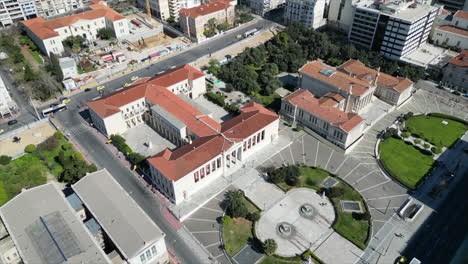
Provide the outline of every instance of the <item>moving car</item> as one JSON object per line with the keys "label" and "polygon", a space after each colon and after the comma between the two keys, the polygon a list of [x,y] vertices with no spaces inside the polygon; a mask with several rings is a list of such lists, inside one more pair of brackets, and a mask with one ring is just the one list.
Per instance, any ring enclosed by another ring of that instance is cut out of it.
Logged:
{"label": "moving car", "polygon": [[137,76],[133,76],[132,78],[131,76],[131,81],[135,81],[140,78]]}
{"label": "moving car", "polygon": [[102,90],[106,87],[102,85],[97,87],[97,91],[98,91]]}
{"label": "moving car", "polygon": [[9,121],[8,122],[9,127],[10,126],[15,124],[19,122],[16,120],[11,120]]}
{"label": "moving car", "polygon": [[90,88],[86,88],[84,91],[84,92],[88,92],[92,90]]}
{"label": "moving car", "polygon": [[131,85],[131,83],[126,83],[123,85],[123,87],[127,87]]}
{"label": "moving car", "polygon": [[[66,97],[62,97],[58,100],[63,104],[65,104],[70,102],[72,100]],[[58,106],[58,105],[59,104],[55,105]]]}

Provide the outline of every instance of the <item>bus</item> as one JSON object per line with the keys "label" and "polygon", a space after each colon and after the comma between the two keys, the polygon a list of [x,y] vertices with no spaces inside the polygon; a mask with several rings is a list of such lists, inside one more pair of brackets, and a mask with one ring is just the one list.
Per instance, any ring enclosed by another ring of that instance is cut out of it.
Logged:
{"label": "bus", "polygon": [[59,105],[49,108],[48,108],[42,111],[42,113],[43,117],[47,117],[52,114],[62,111],[66,110],[67,108],[68,107],[64,104],[57,104]]}
{"label": "bus", "polygon": [[244,38],[246,38],[252,36],[253,36],[259,33],[258,30],[259,29],[254,29],[250,30],[244,33]]}

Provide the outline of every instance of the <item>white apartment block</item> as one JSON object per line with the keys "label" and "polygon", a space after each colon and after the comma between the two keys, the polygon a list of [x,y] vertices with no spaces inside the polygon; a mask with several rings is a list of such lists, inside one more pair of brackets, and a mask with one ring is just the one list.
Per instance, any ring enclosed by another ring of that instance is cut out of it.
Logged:
{"label": "white apartment block", "polygon": [[285,6],[286,2],[285,0],[247,0],[246,3],[252,10],[255,13],[263,16],[265,13],[274,9],[279,8]]}
{"label": "white apartment block", "polygon": [[426,43],[435,17],[438,13],[440,8],[413,1],[399,1],[395,0],[387,2],[379,2],[365,0],[361,1],[345,0],[331,0],[328,19],[330,24],[348,32],[348,37],[350,42],[368,49],[378,51],[382,54],[392,59],[398,60],[402,57],[411,53],[425,43]]}
{"label": "white apartment block", "polygon": [[285,22],[289,24],[293,22],[304,24],[307,28],[316,29],[326,24],[325,13],[326,0],[292,0],[286,2],[286,7],[284,15]]}
{"label": "white apartment block", "polygon": [[42,18],[36,18],[24,21],[22,23],[28,35],[41,50],[44,54],[49,55],[50,53],[61,54],[64,52],[63,40],[70,36],[80,35],[90,41],[96,41],[98,29],[109,28],[113,30],[116,38],[121,39],[125,38],[129,33],[129,20],[112,9],[103,4],[98,3],[89,6],[92,10],[73,15],[50,20],[46,20]]}
{"label": "white apartment block", "polygon": [[468,11],[458,11],[452,16],[447,16],[447,18],[451,17],[451,21],[441,21],[439,26],[434,29],[432,36],[432,40],[438,45],[446,45],[452,47],[459,48],[463,50],[468,48]]}
{"label": "white apartment block", "polygon": [[8,90],[1,77],[0,75],[0,117],[3,117],[12,114],[12,110],[16,107],[16,105],[14,101],[11,97]]}
{"label": "white apartment block", "polygon": [[4,27],[8,26],[21,21],[37,17],[38,13],[36,6],[36,0],[0,0],[0,25]]}
{"label": "white apartment block", "polygon": [[459,10],[468,11],[468,1],[466,0],[437,0],[436,3],[444,6],[444,9],[448,10],[452,12],[455,12]]}
{"label": "white apartment block", "polygon": [[[166,20],[172,17],[176,20],[180,19],[179,18],[179,11],[183,8],[190,8],[195,7],[203,3],[201,0],[181,0],[183,1],[177,0],[150,0],[151,13],[157,17],[161,18],[162,20]],[[138,0],[137,2],[138,6],[142,8],[146,8],[146,0]]]}
{"label": "white apartment block", "polygon": [[90,4],[90,0],[53,0],[49,1],[41,0],[36,0],[36,6],[38,13],[38,17],[43,17],[45,18],[52,17],[67,13],[77,9],[86,7]]}
{"label": "white apartment block", "polygon": [[443,75],[442,83],[447,86],[457,89],[461,89],[467,92],[468,90],[468,50],[463,50],[461,53],[449,61],[447,65],[442,69]]}

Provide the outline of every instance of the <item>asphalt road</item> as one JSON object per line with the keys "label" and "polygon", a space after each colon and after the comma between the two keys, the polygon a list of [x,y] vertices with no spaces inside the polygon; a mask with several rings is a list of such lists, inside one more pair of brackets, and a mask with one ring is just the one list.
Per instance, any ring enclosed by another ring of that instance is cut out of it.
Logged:
{"label": "asphalt road", "polygon": [[[466,190],[468,187],[468,175],[456,175],[462,178],[458,183],[451,183],[453,186],[445,200],[436,207],[434,212],[411,239],[402,254],[410,259],[416,257],[425,264],[430,264],[449,263],[468,233],[468,207]],[[465,142],[465,148],[468,146]]]}
{"label": "asphalt road", "polygon": [[[147,188],[140,183],[123,164],[119,162],[115,156],[104,144],[103,140],[95,136],[90,130],[85,128],[87,125],[79,113],[79,109],[88,101],[98,96],[98,92],[94,88],[92,91],[79,93],[70,97],[71,101],[68,105],[68,110],[58,113],[55,117],[65,129],[71,132],[72,138],[83,148],[85,153],[101,168],[106,168],[143,209],[160,227],[166,234],[166,241],[167,245],[175,254],[181,263],[210,263],[208,256],[203,254],[193,243],[198,243],[195,241],[188,241],[187,237],[180,234],[181,230],[175,230],[167,221],[160,211],[163,206]],[[198,58],[221,49],[238,41],[236,35],[245,32],[254,28],[268,28],[274,24],[264,20],[260,20],[255,23],[237,31],[208,42],[185,52],[174,56],[125,76],[115,79],[103,84],[105,86],[104,93],[110,93],[121,87],[125,83],[130,82],[130,78],[134,76],[145,77],[153,76],[160,72],[192,62]]]}

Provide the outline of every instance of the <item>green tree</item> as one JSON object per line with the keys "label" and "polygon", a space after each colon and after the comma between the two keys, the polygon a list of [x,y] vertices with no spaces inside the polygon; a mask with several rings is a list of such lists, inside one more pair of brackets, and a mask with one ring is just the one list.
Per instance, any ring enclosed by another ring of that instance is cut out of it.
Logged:
{"label": "green tree", "polygon": [[226,22],[225,22],[223,23],[222,23],[216,26],[217,30],[220,31],[226,31],[230,26],[230,24]]}
{"label": "green tree", "polygon": [[256,211],[251,213],[249,212],[247,215],[247,219],[253,222],[255,222],[259,220],[261,216],[260,213],[261,212]]}
{"label": "green tree", "polygon": [[26,146],[24,150],[25,152],[30,153],[31,153],[36,150],[36,146],[34,144],[30,144]]}
{"label": "green tree", "polygon": [[12,157],[5,155],[1,155],[0,158],[0,165],[6,165],[10,163],[12,159]]}
{"label": "green tree", "polygon": [[47,66],[48,71],[52,73],[52,75],[54,75],[56,80],[60,83],[63,79],[64,78],[62,69],[61,69],[58,57],[54,53],[50,53],[49,58],[49,62]]}
{"label": "green tree", "polygon": [[245,203],[245,199],[242,192],[239,190],[230,190],[225,193],[226,209],[226,214],[234,218],[241,217],[246,217],[246,216],[248,212],[247,207]]}
{"label": "green tree", "polygon": [[337,186],[326,189],[326,193],[329,198],[334,198],[341,197],[344,193],[343,189],[340,187],[335,187]]}
{"label": "green tree", "polygon": [[36,74],[28,63],[27,62],[24,66],[24,69],[23,80],[27,82],[32,81],[38,78]]}
{"label": "green tree", "polygon": [[210,18],[207,23],[209,28],[213,30],[216,28],[217,22],[216,18]]}
{"label": "green tree", "polygon": [[274,255],[277,249],[277,244],[275,240],[271,239],[267,239],[263,244],[262,248],[264,253],[269,256]]}
{"label": "green tree", "polygon": [[111,28],[109,28],[105,27],[107,28],[102,28],[98,30],[97,35],[99,37],[104,40],[108,40],[115,37],[114,32]]}
{"label": "green tree", "polygon": [[269,173],[269,179],[271,182],[276,184],[284,182],[285,178],[285,173],[283,169],[281,168],[274,170]]}
{"label": "green tree", "polygon": [[129,154],[128,157],[131,163],[132,162],[134,164],[139,164],[145,160],[146,158],[142,155],[141,154],[136,152],[133,152]]}

